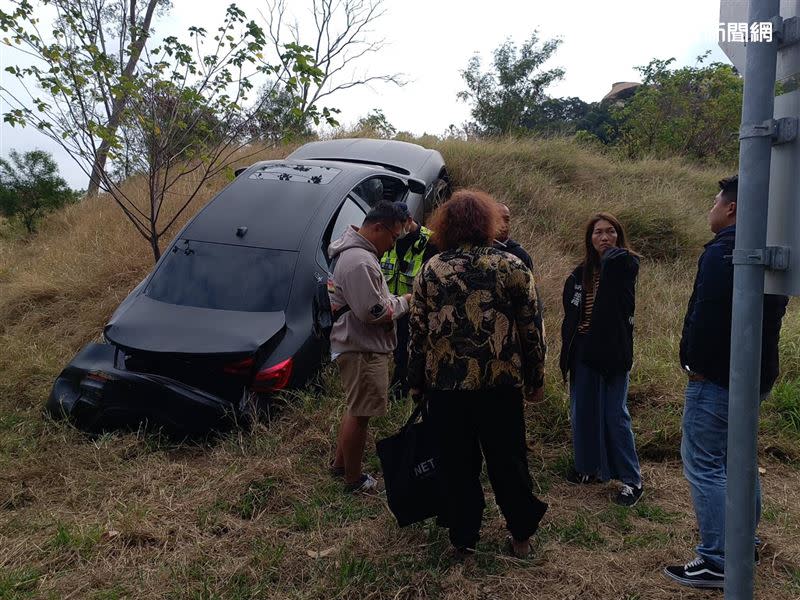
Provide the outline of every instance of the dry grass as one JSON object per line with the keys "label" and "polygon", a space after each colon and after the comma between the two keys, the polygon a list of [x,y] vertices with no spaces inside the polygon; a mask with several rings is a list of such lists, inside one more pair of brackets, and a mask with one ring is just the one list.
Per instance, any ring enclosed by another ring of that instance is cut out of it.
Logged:
{"label": "dry grass", "polygon": [[[225,436],[203,445],[175,445],[152,434],[110,434],[94,439],[41,417],[41,408],[54,376],[83,344],[97,337],[110,313],[151,266],[150,252],[107,197],[81,203],[49,218],[38,236],[29,242],[0,240],[0,524],[0,599],[43,598],[532,598],[575,599],[714,598],[720,594],[677,589],[659,574],[665,563],[688,559],[696,536],[688,490],[681,475],[678,452],[682,381],[676,358],[680,324],[690,290],[696,256],[707,236],[703,220],[719,174],[669,161],[621,162],[566,141],[439,143],[457,183],[485,188],[512,205],[515,237],[532,251],[545,301],[550,353],[546,403],[528,412],[529,430],[537,445],[530,462],[539,492],[551,507],[538,538],[542,543],[534,561],[517,561],[502,554],[502,520],[490,496],[478,557],[463,564],[449,558],[445,533],[428,524],[399,530],[381,497],[349,498],[325,473],[341,408],[341,392],[331,372],[321,379],[323,393],[289,393],[280,419],[246,434]],[[583,220],[600,207],[619,214],[645,256],[638,291],[636,354],[630,400],[647,486],[646,499],[631,512],[611,505],[612,486],[570,487],[562,479],[570,457],[566,394],[556,370],[561,287],[578,256]],[[766,404],[762,435],[765,508],[760,533],[767,545],[757,575],[757,596],[780,600],[800,597],[800,473],[796,467],[800,408],[800,316],[792,309],[783,333],[784,380],[775,399]],[[389,416],[376,422],[377,438],[396,429],[409,407],[394,405]],[[216,181],[192,209],[202,205],[225,181]],[[285,155],[286,148],[264,153],[264,157]]]}

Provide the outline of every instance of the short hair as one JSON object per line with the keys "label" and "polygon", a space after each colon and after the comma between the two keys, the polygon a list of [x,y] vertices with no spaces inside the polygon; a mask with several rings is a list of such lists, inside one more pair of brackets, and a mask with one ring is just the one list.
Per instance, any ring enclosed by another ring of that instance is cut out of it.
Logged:
{"label": "short hair", "polygon": [[405,223],[408,219],[410,215],[408,207],[405,203],[382,200],[374,205],[366,215],[363,221],[363,225],[381,223],[391,226],[397,223]]}
{"label": "short hair", "polygon": [[432,241],[439,250],[449,250],[464,244],[490,245],[500,228],[500,216],[496,200],[486,192],[470,189],[462,189],[457,191],[443,204],[434,212],[429,226],[433,230]]}
{"label": "short hair", "polygon": [[738,194],[738,174],[721,179],[718,183],[722,198],[729,202],[736,202]]}

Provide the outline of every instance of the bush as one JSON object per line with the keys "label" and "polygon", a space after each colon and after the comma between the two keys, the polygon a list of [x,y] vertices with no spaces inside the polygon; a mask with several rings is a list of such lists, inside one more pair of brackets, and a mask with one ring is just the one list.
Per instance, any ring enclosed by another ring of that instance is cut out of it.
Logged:
{"label": "bush", "polygon": [[0,215],[10,219],[17,219],[23,223],[28,233],[34,233],[38,222],[46,213],[62,207],[78,198],[78,194],[69,188],[63,178],[59,177],[57,164],[47,152],[37,150],[26,152],[22,155],[11,149],[10,160],[0,159]]}

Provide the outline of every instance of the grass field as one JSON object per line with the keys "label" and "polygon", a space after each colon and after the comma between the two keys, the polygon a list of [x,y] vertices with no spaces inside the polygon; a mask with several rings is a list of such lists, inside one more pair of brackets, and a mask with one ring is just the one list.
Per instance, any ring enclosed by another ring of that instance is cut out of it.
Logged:
{"label": "grass field", "polygon": [[[535,446],[529,462],[539,495],[550,504],[533,561],[519,561],[502,553],[503,523],[487,486],[487,509],[478,556],[462,564],[449,556],[446,533],[429,523],[398,530],[382,497],[350,497],[325,471],[343,403],[336,373],[328,368],[314,389],[286,394],[279,418],[247,433],[226,435],[204,444],[176,444],[153,433],[113,433],[92,439],[41,414],[53,378],[83,344],[97,338],[112,310],[152,267],[150,250],[107,197],[86,201],[49,217],[35,239],[0,238],[0,599],[53,598],[115,599],[120,598],[520,598],[629,600],[721,597],[721,593],[689,591],[669,583],[660,573],[664,564],[689,560],[697,532],[679,457],[683,378],[676,359],[681,324],[699,251],[710,236],[704,219],[723,172],[666,161],[623,162],[568,141],[437,142],[458,185],[484,188],[512,206],[513,234],[531,252],[545,303],[549,348],[546,402],[528,408],[528,429]],[[647,488],[643,501],[630,511],[612,505],[613,484],[576,488],[563,482],[570,458],[567,394],[557,371],[561,287],[579,256],[583,222],[599,208],[618,214],[636,247],[644,256],[637,293],[635,359],[629,400]],[[765,544],[755,587],[759,599],[800,599],[800,315],[792,302],[782,331],[782,377],[763,409],[760,449],[765,509],[759,532]],[[376,438],[395,431],[411,407],[394,403],[389,416],[375,421]],[[209,186],[194,211],[226,182],[219,180]],[[284,156],[289,150],[265,151],[264,157]],[[367,462],[378,469],[371,445]]]}

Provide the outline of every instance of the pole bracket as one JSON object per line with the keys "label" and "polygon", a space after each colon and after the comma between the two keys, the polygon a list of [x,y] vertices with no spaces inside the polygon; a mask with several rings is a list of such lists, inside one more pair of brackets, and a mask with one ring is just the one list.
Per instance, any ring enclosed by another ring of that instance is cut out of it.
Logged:
{"label": "pole bracket", "polygon": [[785,19],[776,16],[773,20],[773,31],[779,43],[779,50],[788,47],[800,42],[800,19],[796,16]]}
{"label": "pole bracket", "polygon": [[734,249],[731,262],[735,265],[759,265],[774,271],[785,271],[789,269],[790,259],[790,248],[781,246],[774,246],[763,249]]}
{"label": "pole bracket", "polygon": [[797,138],[798,128],[798,119],[794,117],[785,117],[777,119],[769,119],[760,123],[743,124],[740,128],[739,140],[751,138],[766,137],[771,137],[773,145],[777,145],[791,142]]}

